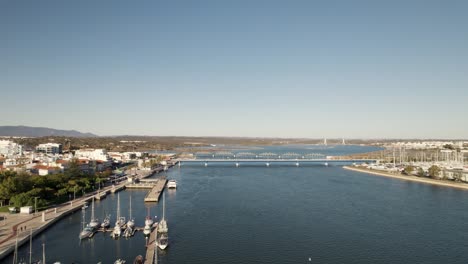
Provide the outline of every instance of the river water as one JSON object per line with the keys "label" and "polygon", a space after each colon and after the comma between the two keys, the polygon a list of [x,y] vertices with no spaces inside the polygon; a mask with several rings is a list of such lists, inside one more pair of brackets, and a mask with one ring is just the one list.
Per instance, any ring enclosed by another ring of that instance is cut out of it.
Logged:
{"label": "river water", "polygon": [[[287,164],[266,166],[256,165],[236,167],[231,163],[220,163],[205,167],[200,164],[185,165],[172,168],[166,175],[179,181],[177,190],[166,191],[166,215],[169,227],[169,246],[165,252],[159,251],[159,263],[377,263],[466,263],[468,238],[468,216],[468,191],[403,181],[344,170],[340,166],[304,165],[297,167]],[[81,227],[82,213],[78,212],[63,219],[33,240],[33,258],[40,259],[42,252],[42,243],[45,243],[48,262],[59,260],[63,263],[111,263],[119,257],[131,264],[135,256],[145,254],[145,240],[142,234],[137,232],[133,238],[114,240],[107,234],[99,233],[92,239],[79,242],[78,235]],[[120,192],[122,215],[128,215],[130,194],[137,226],[142,226],[149,206],[152,215],[162,216],[162,204],[146,204],[142,201],[147,191],[126,191]],[[96,215],[100,217],[107,213],[116,215],[116,195],[110,195],[104,200],[96,203]],[[22,259],[28,260],[29,244],[18,250]],[[348,152],[355,152],[356,148],[349,146]],[[12,263],[9,257],[1,263]],[[86,219],[90,214],[90,206],[86,212]]]}

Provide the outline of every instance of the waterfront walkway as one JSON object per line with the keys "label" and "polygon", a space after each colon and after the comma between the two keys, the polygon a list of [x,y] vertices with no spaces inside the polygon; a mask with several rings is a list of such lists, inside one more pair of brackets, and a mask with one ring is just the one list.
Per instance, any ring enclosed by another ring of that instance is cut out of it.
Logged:
{"label": "waterfront walkway", "polygon": [[156,237],[157,239],[158,224],[150,234],[146,247],[147,247],[145,260],[144,263],[146,264],[150,264],[157,263],[157,261],[155,261],[155,257],[157,248],[157,244]]}
{"label": "waterfront walkway", "polygon": [[[93,192],[74,200],[59,205],[53,208],[50,208],[46,210],[31,214],[24,214],[16,213],[18,214],[0,213],[0,260],[5,257],[13,251],[16,243],[16,238],[18,241],[18,246],[19,246],[29,241],[29,237],[32,229],[33,237],[43,231],[48,227],[63,217],[73,212],[81,209],[84,204],[90,200],[98,192]],[[109,191],[112,185],[101,190],[102,191]]]}
{"label": "waterfront walkway", "polygon": [[365,168],[356,167],[348,166],[343,166],[344,169],[375,175],[399,179],[401,180],[410,181],[441,186],[461,189],[468,190],[468,184],[464,183],[449,181],[440,180],[423,177],[411,176],[407,175],[403,175],[399,173],[393,173],[382,171],[376,170],[372,170]]}

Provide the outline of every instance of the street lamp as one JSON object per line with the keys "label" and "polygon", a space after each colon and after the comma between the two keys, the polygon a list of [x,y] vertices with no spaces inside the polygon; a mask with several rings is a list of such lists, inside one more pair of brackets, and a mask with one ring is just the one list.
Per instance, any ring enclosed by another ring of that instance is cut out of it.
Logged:
{"label": "street lamp", "polygon": [[34,196],[35,202],[35,215],[37,212],[37,197],[38,199],[37,195],[35,198]]}

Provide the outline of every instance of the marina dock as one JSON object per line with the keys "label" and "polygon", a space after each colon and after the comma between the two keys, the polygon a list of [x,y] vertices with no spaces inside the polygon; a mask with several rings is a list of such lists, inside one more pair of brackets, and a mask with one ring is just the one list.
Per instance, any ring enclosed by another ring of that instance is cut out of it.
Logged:
{"label": "marina dock", "polygon": [[157,250],[157,240],[156,242],[158,227],[156,226],[149,236],[147,243],[147,247],[145,259],[144,263],[146,264],[150,264],[157,263],[157,261],[155,261],[155,250]]}
{"label": "marina dock", "polygon": [[115,184],[111,189],[111,193],[115,193],[124,189],[125,189],[126,185],[124,184],[120,184],[116,186]]}
{"label": "marina dock", "polygon": [[158,202],[159,200],[159,198],[166,184],[167,180],[165,177],[160,177],[157,182],[154,183],[152,188],[148,193],[144,199],[145,202]]}

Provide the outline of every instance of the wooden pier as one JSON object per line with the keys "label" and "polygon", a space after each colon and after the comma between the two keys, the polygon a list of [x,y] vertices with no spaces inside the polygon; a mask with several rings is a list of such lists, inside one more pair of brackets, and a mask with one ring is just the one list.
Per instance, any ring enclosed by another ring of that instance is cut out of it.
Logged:
{"label": "wooden pier", "polygon": [[167,179],[162,177],[161,179],[160,177],[156,183],[155,182],[152,188],[148,193],[144,199],[145,202],[158,202],[159,200],[159,198],[166,184],[167,180]]}
{"label": "wooden pier", "polygon": [[157,263],[157,261],[155,261],[155,250],[157,250],[157,239],[156,241],[158,228],[157,225],[152,232],[151,232],[147,242],[147,247],[145,259],[144,263],[146,264],[150,264]]}

